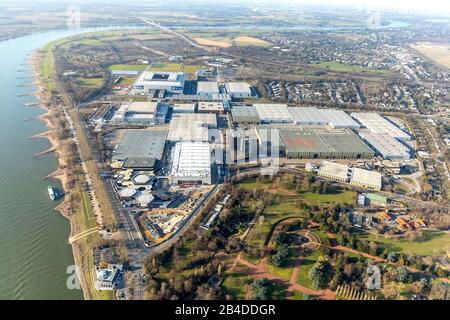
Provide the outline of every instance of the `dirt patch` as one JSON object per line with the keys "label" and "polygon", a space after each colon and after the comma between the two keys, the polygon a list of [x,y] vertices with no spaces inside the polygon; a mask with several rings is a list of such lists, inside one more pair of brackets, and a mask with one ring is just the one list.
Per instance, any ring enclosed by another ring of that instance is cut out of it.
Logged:
{"label": "dirt patch", "polygon": [[248,36],[240,36],[233,39],[233,43],[237,45],[246,46],[268,46],[271,44],[268,42],[254,37]]}
{"label": "dirt patch", "polygon": [[411,46],[412,48],[440,65],[450,69],[450,44],[435,43],[425,42],[421,42]]}
{"label": "dirt patch", "polygon": [[232,46],[233,45],[225,40],[215,39],[211,38],[207,38],[195,37],[197,38],[193,38],[198,44],[208,46],[212,46],[224,48],[228,48]]}

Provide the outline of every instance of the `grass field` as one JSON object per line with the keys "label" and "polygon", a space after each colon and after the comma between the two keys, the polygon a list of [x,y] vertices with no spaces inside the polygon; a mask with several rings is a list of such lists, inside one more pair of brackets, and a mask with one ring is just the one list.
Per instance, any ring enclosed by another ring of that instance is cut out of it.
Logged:
{"label": "grass field", "polygon": [[238,269],[232,272],[227,271],[225,280],[223,282],[222,287],[224,288],[225,294],[229,294],[233,296],[234,299],[245,299],[245,297],[247,292],[247,288],[253,281],[248,274],[245,266],[239,264],[235,267]]}
{"label": "grass field", "polygon": [[116,70],[131,71],[144,71],[147,67],[147,65],[143,65],[125,64],[116,64],[108,67],[108,70],[112,71]]}
{"label": "grass field", "polygon": [[268,272],[275,275],[279,276],[279,277],[289,281],[290,278],[292,274],[295,263],[296,260],[299,253],[299,252],[298,248],[294,247],[290,247],[289,249],[290,253],[290,258],[288,262],[282,267],[276,267],[272,265],[268,262],[267,267]]}
{"label": "grass field", "polygon": [[232,46],[268,46],[272,45],[268,42],[251,36],[243,36],[245,35],[234,37],[212,37],[205,35],[201,37],[192,37],[196,42],[201,45],[218,47],[223,48],[228,48]]}
{"label": "grass field", "polygon": [[397,239],[388,239],[381,236],[377,238],[373,235],[362,231],[354,231],[354,234],[360,239],[364,239],[368,241],[374,241],[383,247],[392,250],[409,254],[414,254],[423,256],[432,255],[435,253],[443,253],[450,248],[450,236],[444,232],[428,230],[424,230],[423,233],[423,240],[409,241]]}
{"label": "grass field", "polygon": [[342,204],[340,205],[349,204],[354,204],[356,201],[356,193],[352,191],[344,191],[346,190],[335,193],[327,194],[319,194],[311,192],[301,192],[299,193],[302,200],[306,202],[307,204],[317,206],[333,205]]}
{"label": "grass field", "polygon": [[413,48],[423,55],[427,57],[440,65],[445,67],[450,68],[450,44],[445,44],[425,42],[421,42],[414,45],[411,47]]}
{"label": "grass field", "polygon": [[315,64],[311,65],[316,68],[323,68],[329,70],[333,72],[347,72],[360,73],[381,74],[385,74],[389,73],[389,70],[381,70],[372,68],[356,66],[357,65],[346,64],[335,62],[325,62],[325,61]]}
{"label": "grass field", "polygon": [[103,78],[78,78],[78,84],[83,87],[93,88],[100,87],[103,83]]}
{"label": "grass field", "polygon": [[301,258],[300,263],[299,269],[297,277],[297,283],[303,286],[310,288],[312,288],[312,283],[310,279],[308,277],[308,273],[311,268],[316,262],[320,256],[321,255],[320,251],[316,250],[314,251],[307,251],[304,253],[304,257]]}

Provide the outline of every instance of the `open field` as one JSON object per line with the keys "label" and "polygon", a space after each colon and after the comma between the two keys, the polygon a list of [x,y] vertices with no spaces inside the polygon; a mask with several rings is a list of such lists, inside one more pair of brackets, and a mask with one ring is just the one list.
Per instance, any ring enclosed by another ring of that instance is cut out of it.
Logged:
{"label": "open field", "polygon": [[248,36],[240,36],[233,39],[233,43],[238,46],[268,46],[271,44],[268,42],[254,37]]}
{"label": "open field", "polygon": [[196,42],[201,45],[218,47],[223,48],[228,48],[234,45],[235,46],[270,46],[270,43],[252,36],[243,36],[245,35],[234,37],[209,37],[207,35],[200,37],[192,37]]}
{"label": "open field", "polygon": [[232,41],[231,43],[230,39],[224,38],[210,38],[196,37],[192,39],[195,40],[198,44],[208,46],[213,46],[223,48],[227,48],[232,46]]}
{"label": "open field", "polygon": [[312,288],[312,282],[308,277],[308,273],[311,268],[316,262],[320,256],[321,255],[320,251],[316,250],[312,251],[306,250],[301,258],[298,272],[297,277],[297,283],[303,286],[310,288]]}
{"label": "open field", "polygon": [[421,42],[411,46],[416,50],[423,55],[427,57],[440,65],[450,69],[450,44],[444,44],[425,42]]}
{"label": "open field", "polygon": [[78,81],[79,85],[85,87],[93,88],[100,87],[103,83],[103,78],[79,78]]}
{"label": "open field", "polygon": [[430,230],[425,230],[423,233],[423,239],[414,241],[408,241],[394,238],[390,239],[381,236],[377,237],[371,234],[359,231],[355,231],[356,236],[361,239],[365,239],[369,241],[373,241],[388,249],[407,254],[414,254],[423,256],[432,255],[435,253],[443,253],[450,248],[450,237],[447,233]]}
{"label": "open field", "polygon": [[144,65],[126,64],[116,64],[108,67],[108,70],[112,71],[116,70],[127,71],[144,71],[147,67],[149,65]]}
{"label": "open field", "polygon": [[346,64],[335,62],[324,61],[319,63],[310,65],[315,68],[319,68],[326,69],[333,72],[362,73],[375,74],[384,75],[390,72],[388,71],[390,70],[382,70],[365,67],[355,66],[357,65]]}

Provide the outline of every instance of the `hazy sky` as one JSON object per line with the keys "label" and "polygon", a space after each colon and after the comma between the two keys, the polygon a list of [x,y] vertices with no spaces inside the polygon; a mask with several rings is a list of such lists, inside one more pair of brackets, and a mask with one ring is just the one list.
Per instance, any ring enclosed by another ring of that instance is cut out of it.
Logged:
{"label": "hazy sky", "polygon": [[[323,4],[346,4],[358,6],[364,9],[392,9],[404,11],[411,11],[417,13],[430,13],[428,12],[450,14],[450,0],[273,0],[272,2],[294,3]],[[258,0],[254,0],[254,2],[258,2]]]}

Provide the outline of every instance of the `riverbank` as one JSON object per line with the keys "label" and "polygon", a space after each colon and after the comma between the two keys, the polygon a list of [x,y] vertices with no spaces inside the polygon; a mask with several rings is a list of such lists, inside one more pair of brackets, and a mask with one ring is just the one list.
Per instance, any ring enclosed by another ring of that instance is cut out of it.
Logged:
{"label": "riverbank", "polygon": [[[78,211],[72,209],[68,194],[72,193],[68,186],[69,176],[67,162],[68,164],[68,155],[62,147],[64,141],[60,140],[57,134],[56,129],[57,124],[55,114],[55,109],[51,108],[51,102],[52,94],[47,88],[41,74],[41,66],[43,58],[40,52],[36,51],[31,55],[30,62],[35,79],[35,86],[37,91],[33,94],[41,103],[41,107],[47,112],[37,117],[44,122],[48,129],[47,131],[37,135],[31,138],[46,138],[50,143],[56,157],[58,165],[57,169],[48,176],[59,180],[66,195],[62,201],[55,209],[70,221],[70,237],[74,236],[74,212]],[[75,243],[71,244],[75,264],[77,270],[83,270],[82,259],[83,253],[80,247]],[[83,272],[78,272],[78,274],[84,298],[88,300],[92,298],[86,278]]]}

